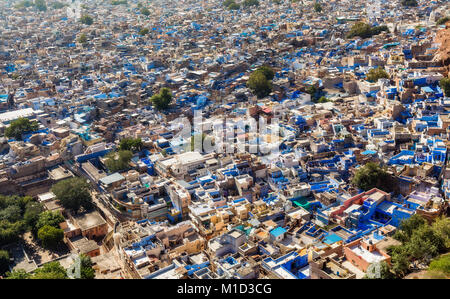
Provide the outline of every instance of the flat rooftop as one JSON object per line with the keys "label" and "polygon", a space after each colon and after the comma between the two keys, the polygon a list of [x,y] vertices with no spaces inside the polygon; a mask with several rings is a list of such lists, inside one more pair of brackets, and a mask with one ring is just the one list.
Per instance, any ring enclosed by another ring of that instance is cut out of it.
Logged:
{"label": "flat rooftop", "polygon": [[375,263],[380,262],[386,259],[386,257],[382,255],[377,251],[373,251],[371,252],[365,249],[359,245],[356,245],[349,248],[356,254],[366,261],[370,263]]}
{"label": "flat rooftop", "polygon": [[5,112],[0,114],[0,122],[4,123],[12,121],[21,117],[29,117],[35,115],[35,111],[31,108],[26,108],[24,109],[23,109],[12,111]]}
{"label": "flat rooftop", "polygon": [[100,226],[106,224],[106,222],[102,217],[97,211],[93,211],[95,212],[92,212],[80,214],[73,216],[74,219],[83,231],[89,229],[93,227]]}
{"label": "flat rooftop", "polygon": [[53,180],[57,181],[72,177],[73,177],[73,174],[68,170],[60,166],[54,169],[50,170],[49,171],[49,175]]}
{"label": "flat rooftop", "polygon": [[56,195],[52,192],[46,192],[48,193],[39,194],[38,197],[38,201],[41,202],[46,202],[52,200],[56,198]]}

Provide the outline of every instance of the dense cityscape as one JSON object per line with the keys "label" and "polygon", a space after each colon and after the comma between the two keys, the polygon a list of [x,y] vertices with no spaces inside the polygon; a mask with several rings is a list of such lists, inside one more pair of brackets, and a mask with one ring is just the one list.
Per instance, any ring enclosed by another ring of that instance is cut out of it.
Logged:
{"label": "dense cityscape", "polygon": [[448,205],[450,193],[450,1],[410,0],[8,0],[0,2],[0,279],[414,279],[450,279],[450,222]]}

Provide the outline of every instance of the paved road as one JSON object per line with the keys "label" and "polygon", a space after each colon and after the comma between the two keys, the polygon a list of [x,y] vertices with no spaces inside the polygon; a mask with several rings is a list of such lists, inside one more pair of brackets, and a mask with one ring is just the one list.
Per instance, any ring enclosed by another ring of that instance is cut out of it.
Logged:
{"label": "paved road", "polygon": [[111,213],[111,212],[108,207],[105,206],[102,201],[98,199],[99,193],[96,191],[92,191],[92,195],[93,201],[97,206],[100,210],[101,209],[108,219],[106,220],[110,220],[107,222],[113,226],[114,224],[115,223],[119,221],[117,217]]}

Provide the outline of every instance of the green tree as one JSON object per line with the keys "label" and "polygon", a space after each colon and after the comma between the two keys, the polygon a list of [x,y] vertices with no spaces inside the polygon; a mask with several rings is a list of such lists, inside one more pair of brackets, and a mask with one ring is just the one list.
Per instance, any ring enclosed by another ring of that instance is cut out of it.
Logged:
{"label": "green tree", "polygon": [[430,262],[429,270],[433,271],[437,271],[445,273],[446,275],[450,275],[450,254],[446,254]]}
{"label": "green tree", "polygon": [[225,0],[223,3],[224,6],[228,8],[226,9],[232,10],[236,10],[240,9],[240,4],[236,3],[235,0]]}
{"label": "green tree", "polygon": [[36,227],[38,221],[41,214],[44,210],[43,205],[37,202],[31,202],[27,204],[23,218],[28,228],[31,228]]}
{"label": "green tree", "polygon": [[377,81],[381,78],[384,78],[389,79],[389,75],[388,74],[383,68],[379,67],[375,68],[370,69],[366,77],[367,81],[372,82],[379,82]]}
{"label": "green tree", "polygon": [[418,4],[417,0],[402,0],[401,3],[403,6],[408,7],[414,7],[418,6]]}
{"label": "green tree", "polygon": [[443,25],[447,23],[449,20],[450,22],[450,16],[446,16],[441,18],[435,23],[438,25]]}
{"label": "green tree", "polygon": [[0,220],[7,220],[10,222],[14,222],[18,221],[22,219],[22,209],[17,205],[11,205],[0,211]]}
{"label": "green tree", "polygon": [[418,229],[420,227],[425,225],[426,224],[426,220],[422,217],[419,215],[415,214],[410,217],[410,218],[402,220],[400,223],[399,228],[394,235],[394,239],[395,239],[403,243],[407,242],[411,237],[414,231]]}
{"label": "green tree", "polygon": [[355,23],[347,34],[347,38],[352,38],[357,36],[363,38],[368,38],[379,34],[384,31],[388,31],[388,27],[384,25],[380,26],[375,26],[373,27],[366,23],[362,22],[359,22]]}
{"label": "green tree", "polygon": [[120,5],[124,4],[125,5],[127,4],[127,0],[112,0],[111,3],[113,5]]}
{"label": "green tree", "polygon": [[443,216],[441,216],[434,221],[432,225],[433,229],[444,241],[446,248],[450,248],[450,218]]}
{"label": "green tree", "polygon": [[57,247],[62,241],[64,237],[64,232],[62,229],[53,227],[49,225],[45,225],[38,230],[38,239],[41,240],[42,244],[43,247],[49,249],[56,249]]}
{"label": "green tree", "polygon": [[83,15],[82,17],[81,15],[80,22],[83,24],[88,25],[92,25],[93,23],[93,18],[91,16],[87,15]]}
{"label": "green tree", "polygon": [[263,73],[267,80],[273,80],[275,73],[271,67],[269,66],[261,66],[255,71],[261,72]]}
{"label": "green tree", "polygon": [[95,271],[93,268],[93,263],[90,257],[84,254],[82,254],[80,255],[81,267],[81,279],[94,279],[95,277]]}
{"label": "green tree", "polygon": [[372,162],[369,162],[363,166],[358,169],[352,181],[353,184],[359,188],[365,191],[369,190],[373,188],[377,188],[387,192],[391,192],[393,188],[393,183],[390,175],[382,168],[378,165]]}
{"label": "green tree", "polygon": [[358,36],[362,38],[367,38],[372,36],[371,26],[369,24],[362,22],[358,22],[354,24],[347,35],[348,38],[352,38],[353,37]]}
{"label": "green tree", "polygon": [[159,93],[154,95],[150,98],[150,101],[155,108],[159,110],[164,110],[168,108],[172,99],[172,94],[169,88],[163,88],[161,89],[160,89]]}
{"label": "green tree", "polygon": [[31,219],[30,211],[32,206],[37,204],[31,197],[27,196],[23,197],[17,196],[4,196],[0,195],[0,246],[14,242],[18,241],[21,235],[26,231],[28,226],[27,221]]}
{"label": "green tree", "polygon": [[18,206],[21,210],[25,209],[25,208],[28,203],[33,201],[33,199],[29,196],[22,197],[18,196],[4,196],[0,195],[0,210],[4,209],[10,206]]}
{"label": "green tree", "polygon": [[372,35],[377,35],[381,33],[382,32],[389,32],[389,30],[387,26],[385,25],[381,25],[383,26],[376,26],[372,27]]}
{"label": "green tree", "polygon": [[24,0],[18,3],[13,7],[16,9],[22,9],[26,8],[31,7],[33,6],[33,2],[30,0]]}
{"label": "green tree", "polygon": [[45,264],[41,267],[35,270],[34,275],[30,278],[35,279],[66,279],[68,278],[66,270],[62,267],[60,263],[55,261],[56,262],[50,262]]}
{"label": "green tree", "polygon": [[149,9],[147,8],[141,8],[140,13],[146,16],[149,16],[151,13]]}
{"label": "green tree", "polygon": [[8,251],[4,250],[0,250],[0,275],[4,274],[7,270],[8,272],[9,260],[9,255]]}
{"label": "green tree", "polygon": [[63,268],[59,262],[55,261],[51,262],[45,264],[41,267],[35,270],[34,273],[27,273],[24,269],[15,270],[6,274],[6,279],[68,279],[67,271]]}
{"label": "green tree", "polygon": [[409,268],[410,263],[407,251],[401,246],[393,246],[390,250],[392,269],[396,276],[399,277],[403,277],[407,272]]}
{"label": "green tree", "polygon": [[57,2],[53,2],[51,5],[53,9],[60,9],[66,7],[67,5],[63,3],[56,1]]}
{"label": "green tree", "polygon": [[7,272],[6,275],[6,279],[29,279],[33,276],[32,275],[31,273],[27,273],[24,269],[20,269],[18,270],[14,270],[11,272]]}
{"label": "green tree", "polygon": [[324,96],[323,96],[319,98],[318,103],[325,103],[330,101]]}
{"label": "green tree", "polygon": [[38,121],[30,121],[29,119],[25,118],[18,118],[18,119],[11,122],[9,127],[7,127],[5,131],[5,135],[10,138],[14,138],[17,140],[22,140],[22,135],[29,132],[33,132],[37,130],[38,130],[39,126],[37,122]]}
{"label": "green tree", "polygon": [[79,36],[78,41],[78,42],[82,44],[86,44],[88,40],[86,35],[87,34],[83,33]]}
{"label": "green tree", "polygon": [[235,1],[233,0],[225,0],[223,3],[224,6],[227,7],[233,3],[235,3]]}
{"label": "green tree", "polygon": [[115,172],[124,170],[128,168],[133,154],[131,151],[125,150],[120,150],[117,152],[113,152],[109,153],[106,157],[105,164],[109,171],[111,172]]}
{"label": "green tree", "polygon": [[239,10],[240,8],[240,4],[234,2],[230,4],[227,8],[230,10]]}
{"label": "green tree", "polygon": [[89,191],[89,185],[84,178],[74,177],[59,182],[52,187],[52,191],[56,196],[59,201],[64,208],[77,212],[78,212],[82,206],[85,210],[89,210],[93,207],[91,195]]}
{"label": "green tree", "polygon": [[11,74],[11,78],[14,80],[16,80],[20,78],[21,78],[20,74],[16,73],[12,73],[14,74]]}
{"label": "green tree", "polygon": [[20,237],[25,231],[26,226],[24,221],[10,222],[7,220],[0,220],[0,246],[18,241]]}
{"label": "green tree", "polygon": [[310,94],[312,102],[313,102],[317,103],[320,98],[319,97],[319,90],[315,85],[311,85],[306,89],[306,93]]}
{"label": "green tree", "polygon": [[139,32],[139,34],[143,36],[149,33],[149,29],[147,28],[142,28]]}
{"label": "green tree", "polygon": [[440,80],[440,86],[444,92],[445,96],[450,97],[450,78],[444,78]]}
{"label": "green tree", "polygon": [[322,6],[319,4],[321,3],[315,2],[314,7],[315,12],[321,13],[322,11]]}
{"label": "green tree", "polygon": [[243,6],[247,7],[258,6],[259,6],[259,1],[257,0],[244,0],[243,2]]}
{"label": "green tree", "polygon": [[409,241],[406,245],[409,253],[413,259],[424,262],[428,263],[432,258],[437,256],[446,249],[445,242],[442,237],[435,232],[431,226],[427,225],[423,225],[414,230]]}
{"label": "green tree", "polygon": [[[400,277],[404,276],[409,270],[411,262],[416,262],[429,263],[432,259],[440,254],[448,251],[448,240],[449,222],[442,218],[437,220],[431,225],[421,216],[416,214],[411,217],[402,221],[396,233],[394,234],[394,238],[400,241],[402,245],[390,246],[387,251],[391,256],[392,270]],[[429,275],[439,274],[437,269],[431,269]]]}
{"label": "green tree", "polygon": [[55,228],[60,228],[59,224],[65,221],[64,217],[58,212],[56,211],[45,211],[41,213],[40,213],[36,222],[35,228],[34,226],[33,229],[34,231],[37,235],[38,230],[43,227],[46,226],[51,226]]}
{"label": "green tree", "polygon": [[45,0],[35,0],[34,5],[39,11],[45,11],[47,10],[47,6]]}
{"label": "green tree", "polygon": [[272,90],[272,85],[265,75],[264,72],[260,71],[257,70],[251,74],[249,79],[247,82],[247,87],[259,98],[263,98],[269,95]]}
{"label": "green tree", "polygon": [[142,150],[143,146],[143,142],[142,142],[141,138],[135,138],[137,139],[131,138],[125,138],[120,141],[119,149],[122,150],[134,151],[138,151]]}
{"label": "green tree", "polygon": [[14,242],[18,240],[21,234],[25,232],[26,225],[22,218],[23,210],[24,212],[26,205],[33,199],[29,197],[9,196],[4,196],[0,195],[0,246],[6,244]]}

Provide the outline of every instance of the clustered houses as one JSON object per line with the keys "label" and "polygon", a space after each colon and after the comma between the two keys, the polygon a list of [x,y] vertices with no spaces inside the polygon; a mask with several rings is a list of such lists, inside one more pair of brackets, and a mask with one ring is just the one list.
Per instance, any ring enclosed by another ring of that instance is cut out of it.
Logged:
{"label": "clustered houses", "polygon": [[[174,1],[156,0],[149,3],[150,17],[144,16],[134,2],[125,6],[87,1],[82,13],[94,16],[94,23],[86,26],[62,10],[18,10],[8,1],[0,2],[0,136],[14,120],[24,117],[38,122],[39,130],[24,133],[21,139],[0,137],[0,192],[34,196],[49,210],[61,210],[67,220],[61,224],[69,249],[92,256],[107,277],[160,278],[295,278],[350,279],[363,277],[370,264],[391,260],[384,245],[402,222],[417,213],[430,221],[446,213],[450,191],[450,169],[448,153],[450,100],[438,83],[448,74],[448,56],[442,46],[450,34],[449,23],[436,26],[436,21],[450,11],[448,1],[423,1],[414,9],[400,6],[399,1],[320,1],[325,14],[314,13],[312,1],[261,1],[259,6],[240,12],[226,9],[220,1]],[[78,175],[90,182],[99,211],[74,216],[64,210],[50,190],[54,183]],[[364,191],[350,183],[356,171],[370,161],[385,167],[394,185],[394,191],[375,188]],[[258,99],[245,84],[253,71],[264,65],[273,69],[272,92]],[[106,157],[118,151],[123,138],[141,139],[142,144],[120,170],[110,170]],[[345,36],[356,22],[387,26],[388,30],[367,38]],[[147,100],[164,87],[169,88],[173,99],[166,110],[159,111]],[[376,67],[383,68],[388,76],[369,83],[367,74]],[[248,119],[265,124],[252,126]],[[140,34],[142,28],[150,29],[146,35]],[[86,42],[79,42],[80,35],[86,36]],[[117,261],[107,266],[106,259]]]}

